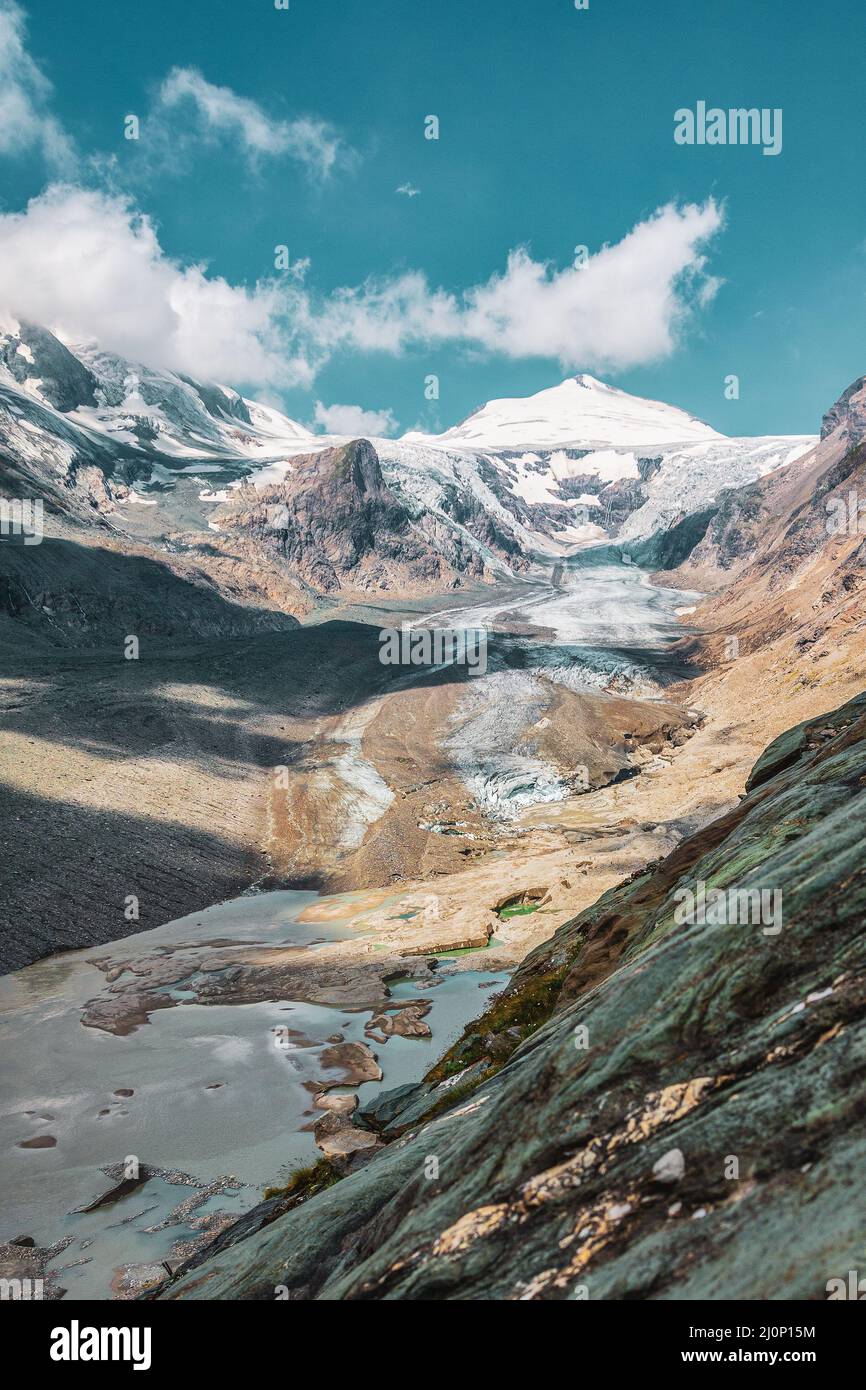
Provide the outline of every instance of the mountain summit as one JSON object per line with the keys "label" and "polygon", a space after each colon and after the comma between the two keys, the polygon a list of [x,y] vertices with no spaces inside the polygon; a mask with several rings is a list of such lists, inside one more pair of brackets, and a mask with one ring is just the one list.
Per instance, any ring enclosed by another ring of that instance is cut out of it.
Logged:
{"label": "mountain summit", "polygon": [[413,432],[405,436],[408,441],[438,444],[448,448],[494,449],[565,446],[649,446],[694,443],[718,440],[724,437],[705,423],[677,407],[632,395],[583,373],[529,396],[491,400],[456,426],[435,437]]}

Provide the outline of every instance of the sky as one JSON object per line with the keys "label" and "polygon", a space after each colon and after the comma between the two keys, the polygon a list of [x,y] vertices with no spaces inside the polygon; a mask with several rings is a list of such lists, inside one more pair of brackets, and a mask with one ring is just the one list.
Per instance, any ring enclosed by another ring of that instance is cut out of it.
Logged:
{"label": "sky", "polygon": [[[70,339],[90,339],[135,359],[232,384],[317,428],[357,434],[447,429],[491,397],[529,394],[583,370],[632,392],[684,407],[727,434],[814,433],[824,411],[866,367],[866,181],[862,176],[862,56],[866,43],[866,9],[859,0],[732,0],[713,6],[688,0],[593,0],[579,11],[572,0],[315,0],[216,0],[180,6],[176,0],[0,0],[0,312],[37,319]],[[755,144],[678,144],[675,112],[698,104],[782,110],[782,152],[768,156]]]}

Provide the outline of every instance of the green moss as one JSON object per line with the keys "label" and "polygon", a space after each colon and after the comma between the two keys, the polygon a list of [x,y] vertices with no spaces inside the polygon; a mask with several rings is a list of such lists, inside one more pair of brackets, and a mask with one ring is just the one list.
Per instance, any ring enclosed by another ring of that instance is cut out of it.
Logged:
{"label": "green moss", "polygon": [[265,1200],[276,1197],[297,1198],[299,1202],[335,1184],[342,1176],[327,1159],[320,1159],[310,1167],[294,1169],[285,1185],[265,1188],[263,1196]]}
{"label": "green moss", "polygon": [[498,1069],[517,1047],[552,1015],[563,981],[570,967],[570,962],[555,970],[533,977],[519,989],[494,1002],[482,1017],[468,1026],[459,1040],[427,1074],[424,1079],[437,1084],[490,1054],[490,1034],[496,1037],[496,1061]]}

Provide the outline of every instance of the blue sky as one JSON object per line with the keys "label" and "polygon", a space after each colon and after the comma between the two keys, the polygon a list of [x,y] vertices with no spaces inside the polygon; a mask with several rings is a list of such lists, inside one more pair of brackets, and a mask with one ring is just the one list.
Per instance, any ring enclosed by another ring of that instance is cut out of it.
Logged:
{"label": "blue sky", "polygon": [[[60,326],[129,348],[140,315],[142,351],[164,352],[189,371],[196,351],[221,377],[271,398],[305,421],[339,402],[391,414],[397,428],[448,427],[490,396],[528,394],[583,368],[629,390],[684,406],[726,433],[810,432],[844,386],[866,370],[866,189],[861,171],[862,75],[866,14],[857,0],[731,0],[715,7],[682,0],[593,0],[584,12],[568,0],[294,0],[281,12],[268,0],[217,0],[182,6],[168,0],[41,0],[19,6],[14,28],[28,56],[21,102],[0,107],[0,257],[8,234],[7,277],[28,314],[56,300]],[[753,146],[678,146],[673,141],[674,111],[697,103],[783,109],[783,150],[775,159]],[[620,246],[636,226],[645,230],[619,253],[608,298],[603,263],[580,272],[599,287],[570,316],[574,246]],[[86,215],[107,234],[118,207],[117,245],[95,250],[82,231],[85,204],[70,201],[74,188],[87,192]],[[165,327],[178,305],[174,274],[206,309],[178,330]],[[212,290],[181,276],[191,264],[205,265],[207,282],[226,281],[229,304],[221,319]],[[133,279],[145,253],[153,276],[121,306],[124,255]],[[66,188],[29,220],[18,215],[52,183]],[[296,273],[275,273],[274,246],[287,243]],[[440,378],[439,402],[424,401],[424,379],[433,372]],[[139,114],[140,140],[124,140],[124,116]],[[424,139],[426,115],[440,117],[440,140]],[[724,378],[739,375],[740,400],[725,400]],[[672,205],[668,230],[652,226],[656,210]],[[488,287],[481,329],[473,289]],[[115,279],[92,279],[116,254]],[[164,288],[172,304],[163,316],[153,306]],[[507,272],[508,256],[520,247],[525,259]],[[225,352],[206,356],[218,336]],[[78,300],[63,298],[81,280]]]}

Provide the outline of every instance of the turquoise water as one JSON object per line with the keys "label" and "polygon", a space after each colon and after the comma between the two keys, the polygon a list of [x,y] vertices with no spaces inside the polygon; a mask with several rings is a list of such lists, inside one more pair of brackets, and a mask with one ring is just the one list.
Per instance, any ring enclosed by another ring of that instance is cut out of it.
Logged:
{"label": "turquoise water", "polygon": [[[177,1205],[203,1189],[153,1178],[116,1203],[88,1214],[71,1214],[114,1184],[100,1169],[133,1158],[150,1167],[187,1174],[201,1185],[232,1177],[239,1186],[210,1198],[192,1213],[194,1220],[214,1210],[240,1213],[260,1199],[262,1189],[321,1156],[307,1127],[317,1116],[310,1087],[327,1075],[318,1058],[330,1035],[340,1033],[346,1041],[362,1041],[370,1013],[290,1001],[241,1004],[196,1004],[184,978],[171,991],[177,1006],[153,1011],[148,1022],[125,1037],[81,1026],[82,1006],[104,989],[104,977],[89,958],[124,960],[183,945],[226,940],[280,946],[336,940],[354,933],[342,922],[298,923],[297,918],[318,894],[282,891],[243,897],[105,947],[55,957],[0,979],[0,1093],[0,1156],[4,1194],[2,1239],[31,1235],[41,1247],[71,1236],[71,1244],[51,1262],[70,1298],[106,1298],[119,1267],[169,1259],[175,1242],[198,1234],[186,1219],[154,1232]],[[505,984],[506,975],[464,971],[439,975],[441,982],[421,991],[411,979],[390,987],[394,999],[429,1000],[432,1039],[389,1038],[385,1044],[371,1044],[385,1079],[356,1088],[362,1104],[380,1090],[416,1081],[485,1006],[492,991],[479,985]],[[21,1149],[20,1141],[42,1135],[55,1137],[54,1148]],[[290,1029],[281,1046],[274,1030]],[[345,895],[346,915],[351,915],[353,895]]]}

